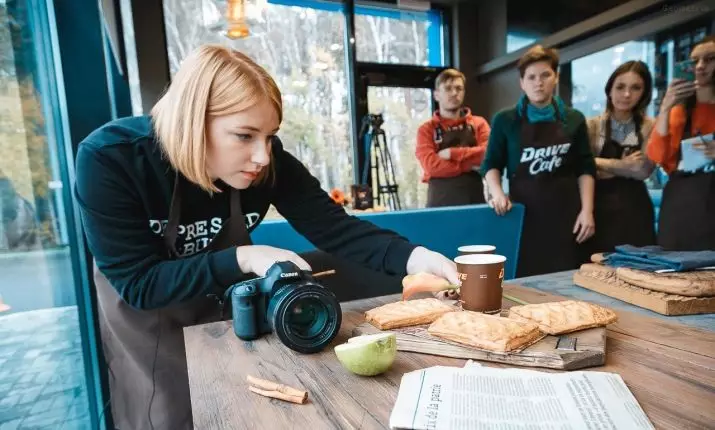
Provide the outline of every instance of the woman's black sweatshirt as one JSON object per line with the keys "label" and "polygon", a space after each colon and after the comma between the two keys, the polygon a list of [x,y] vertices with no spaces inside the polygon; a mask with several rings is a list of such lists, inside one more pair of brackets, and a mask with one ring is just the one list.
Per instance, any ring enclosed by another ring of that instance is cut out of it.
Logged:
{"label": "woman's black sweatshirt", "polygon": [[[201,252],[211,241],[229,215],[229,192],[209,194],[187,180],[182,188],[182,208],[176,248],[182,257],[170,260],[162,237],[167,220],[176,173],[162,154],[148,116],[119,119],[109,123],[90,134],[79,146],[77,157],[75,195],[79,205],[89,248],[99,269],[128,304],[140,309],[153,309],[222,291],[245,277],[238,267],[235,247],[223,250]],[[262,221],[271,203],[295,229],[319,249],[376,270],[396,275],[404,275],[408,258],[415,246],[399,235],[345,213],[344,209],[333,202],[314,176],[275,139],[272,149],[275,180],[240,191],[242,208],[249,233]]]}

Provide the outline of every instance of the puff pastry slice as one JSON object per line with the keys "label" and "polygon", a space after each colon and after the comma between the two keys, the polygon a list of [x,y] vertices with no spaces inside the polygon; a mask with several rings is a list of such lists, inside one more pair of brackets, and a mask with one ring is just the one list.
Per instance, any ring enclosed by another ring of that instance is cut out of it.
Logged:
{"label": "puff pastry slice", "polygon": [[540,331],[537,324],[528,322],[522,322],[498,316],[469,311],[463,311],[443,315],[428,327],[428,333],[436,337],[481,349],[497,352],[508,352],[518,349],[539,339],[544,336]]}
{"label": "puff pastry slice", "polygon": [[426,324],[431,323],[444,314],[450,312],[459,311],[459,309],[436,298],[426,298],[417,300],[401,301],[387,304],[370,310],[365,313],[366,320],[378,328],[382,330]]}
{"label": "puff pastry slice", "polygon": [[594,327],[604,326],[617,321],[617,314],[609,309],[598,305],[582,301],[567,300],[567,301],[552,302],[510,307],[508,318],[519,321],[532,322],[538,324],[540,329],[546,333],[556,335]]}

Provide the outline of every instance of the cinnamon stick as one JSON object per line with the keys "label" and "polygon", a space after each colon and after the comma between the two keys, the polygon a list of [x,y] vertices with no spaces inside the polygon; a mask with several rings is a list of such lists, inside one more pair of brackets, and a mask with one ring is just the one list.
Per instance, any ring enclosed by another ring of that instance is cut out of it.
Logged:
{"label": "cinnamon stick", "polygon": [[312,276],[314,277],[318,277],[330,275],[335,274],[336,272],[333,268],[332,270],[328,270],[326,271],[314,273]]}
{"label": "cinnamon stick", "polygon": [[305,397],[296,396],[292,396],[279,391],[270,391],[262,390],[256,387],[250,386],[249,390],[253,392],[266,397],[273,398],[290,402],[298,404],[303,404],[307,398],[307,393]]}
{"label": "cinnamon stick", "polygon": [[295,403],[304,403],[308,395],[307,391],[298,389],[274,382],[258,378],[248,375],[247,378],[248,382],[259,388],[249,387],[252,392],[266,396],[294,402]]}

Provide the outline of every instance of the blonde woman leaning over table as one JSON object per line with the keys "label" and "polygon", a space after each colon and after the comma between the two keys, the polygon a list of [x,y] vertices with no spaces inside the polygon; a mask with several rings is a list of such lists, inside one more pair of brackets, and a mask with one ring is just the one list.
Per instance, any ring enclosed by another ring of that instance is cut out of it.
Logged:
{"label": "blonde woman leaning over table", "polygon": [[221,46],[202,46],[188,56],[150,115],[115,120],[92,132],[78,147],[76,193],[89,246],[98,268],[95,275],[103,347],[108,366],[113,419],[119,429],[153,429],[180,430],[193,428],[182,327],[220,320],[222,310],[218,300],[232,283],[262,275],[276,262],[289,261],[306,271],[312,269],[306,260],[291,251],[252,243],[249,233],[261,222],[271,204],[318,249],[377,271],[400,275],[428,272],[457,284],[456,265],[444,256],[415,245],[394,233],[348,215],[334,202],[300,161],[287,151],[276,136],[282,120],[282,97],[272,77],[244,54]]}
{"label": "blonde woman leaning over table", "polygon": [[590,254],[597,252],[613,252],[615,246],[627,244],[635,246],[653,245],[656,241],[654,207],[644,181],[653,171],[654,165],[645,154],[645,147],[655,121],[644,114],[651,100],[652,88],[652,78],[646,64],[640,61],[629,61],[618,67],[610,76],[605,86],[607,105],[604,114],[588,119],[589,138],[597,169],[597,179],[595,188],[594,211],[595,222],[598,227],[593,237],[584,243],[585,261]]}
{"label": "blonde woman leaning over table", "polygon": [[[690,54],[695,80],[674,80],[669,86],[662,102],[654,131],[649,140],[647,154],[651,160],[660,165],[669,175],[663,194],[658,227],[658,244],[669,250],[715,250],[715,141],[711,140],[715,129],[715,36],[709,36],[697,43]],[[709,135],[709,142],[703,137]],[[691,162],[700,158],[701,162]]]}

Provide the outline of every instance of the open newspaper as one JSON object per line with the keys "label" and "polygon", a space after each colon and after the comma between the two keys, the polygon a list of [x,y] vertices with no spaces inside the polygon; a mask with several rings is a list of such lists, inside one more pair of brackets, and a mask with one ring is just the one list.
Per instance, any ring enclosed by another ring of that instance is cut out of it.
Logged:
{"label": "open newspaper", "polygon": [[549,429],[570,430],[633,429],[654,429],[649,420],[619,375],[610,373],[581,371],[558,373],[550,373],[520,369],[506,369],[482,367],[469,362],[464,368],[437,366],[408,373],[403,375],[397,399],[390,418],[390,427],[394,429],[534,430]]}

